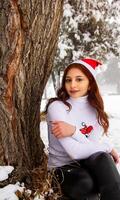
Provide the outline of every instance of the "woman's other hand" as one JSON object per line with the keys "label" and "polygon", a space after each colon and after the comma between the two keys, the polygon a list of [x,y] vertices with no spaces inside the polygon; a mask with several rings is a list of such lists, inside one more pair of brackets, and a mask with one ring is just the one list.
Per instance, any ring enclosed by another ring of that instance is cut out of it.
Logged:
{"label": "woman's other hand", "polygon": [[53,121],[51,122],[52,128],[52,132],[56,138],[57,136],[58,140],[59,138],[68,137],[73,135],[76,129],[76,127],[70,124],[63,121]]}
{"label": "woman's other hand", "polygon": [[111,154],[112,157],[116,164],[118,164],[120,161],[120,157],[117,151],[115,151],[117,150],[113,148],[110,154]]}

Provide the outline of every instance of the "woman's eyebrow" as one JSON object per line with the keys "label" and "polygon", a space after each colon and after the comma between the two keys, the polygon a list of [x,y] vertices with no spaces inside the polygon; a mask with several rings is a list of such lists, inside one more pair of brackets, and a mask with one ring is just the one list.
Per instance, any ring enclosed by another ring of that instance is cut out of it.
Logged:
{"label": "woman's eyebrow", "polygon": [[85,75],[77,75],[79,76],[75,76],[77,77],[80,78],[78,77],[83,77]]}
{"label": "woman's eyebrow", "polygon": [[[78,75],[74,77],[80,78],[84,76],[82,75]],[[73,78],[70,76],[66,76],[66,78]]]}

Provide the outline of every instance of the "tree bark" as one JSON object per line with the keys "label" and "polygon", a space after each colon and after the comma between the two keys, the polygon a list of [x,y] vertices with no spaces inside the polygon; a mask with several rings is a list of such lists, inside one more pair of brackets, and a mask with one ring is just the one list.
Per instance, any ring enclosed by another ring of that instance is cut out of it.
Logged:
{"label": "tree bark", "polygon": [[0,72],[0,165],[11,165],[16,166],[17,172],[20,176],[27,171],[32,170],[42,164],[44,156],[44,150],[43,152],[44,145],[40,138],[39,126],[40,120],[39,118],[40,114],[40,105],[43,92],[45,86],[51,71],[57,44],[59,27],[62,14],[63,0],[25,0],[27,1],[19,0],[1,0],[0,3]]}

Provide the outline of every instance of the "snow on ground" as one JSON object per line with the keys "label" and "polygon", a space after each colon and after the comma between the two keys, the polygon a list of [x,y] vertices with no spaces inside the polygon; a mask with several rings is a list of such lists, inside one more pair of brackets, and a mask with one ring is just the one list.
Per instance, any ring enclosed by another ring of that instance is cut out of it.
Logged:
{"label": "snow on ground", "polygon": [[109,130],[111,138],[116,149],[120,152],[120,104],[119,106],[120,99],[120,95],[105,95],[107,96],[103,96],[105,107],[105,109],[108,114],[110,118],[110,126]]}
{"label": "snow on ground", "polygon": [[[116,149],[120,152],[120,108],[119,104],[120,100],[120,95],[104,95],[103,97],[105,105],[105,109],[108,114],[109,114],[110,118],[110,126],[109,133],[110,131],[110,136],[114,145]],[[16,191],[18,190],[22,192],[24,188],[18,183],[17,183],[14,185],[10,184],[5,187],[0,189],[0,200],[18,200],[18,198],[15,194]],[[47,126],[46,122],[41,122],[40,126],[41,132],[41,136],[45,145],[45,151],[47,152],[48,143],[47,130]],[[11,166],[0,166],[0,181],[7,179],[9,175],[9,173],[11,173],[14,168]],[[38,197],[35,197],[34,200],[44,200],[44,197],[42,196]],[[46,100],[45,102],[45,99],[42,103],[42,107],[41,105],[42,110],[44,110]],[[120,173],[120,166],[117,166],[119,171]]]}
{"label": "snow on ground", "polygon": [[8,174],[10,174],[14,169],[14,167],[10,166],[3,166],[5,167],[1,166],[0,167],[0,181],[2,181],[8,178]]}
{"label": "snow on ground", "polygon": [[[16,185],[10,184],[8,185],[3,188],[0,189],[0,200],[18,200],[18,198],[15,194],[15,193],[18,189],[21,193],[23,191],[23,187],[20,187],[18,183],[14,184]],[[1,173],[0,175],[1,177]]]}
{"label": "snow on ground", "polygon": [[107,114],[110,114],[111,117],[120,119],[120,105],[119,107],[120,103],[119,104],[120,100],[120,95],[104,95],[103,97],[105,106],[105,110],[109,113]]}
{"label": "snow on ground", "polygon": [[47,123],[44,121],[43,120],[40,124],[40,131],[41,137],[45,145],[45,151],[47,154],[48,140],[48,136]]}
{"label": "snow on ground", "polygon": [[[19,182],[18,183],[14,184],[16,185],[10,184],[2,188],[0,188],[0,200],[16,200],[20,199],[16,196],[15,192],[18,191],[23,192],[24,188],[25,187],[21,186]],[[11,172],[14,170],[14,167],[10,166],[0,166],[0,181],[6,180]]]}

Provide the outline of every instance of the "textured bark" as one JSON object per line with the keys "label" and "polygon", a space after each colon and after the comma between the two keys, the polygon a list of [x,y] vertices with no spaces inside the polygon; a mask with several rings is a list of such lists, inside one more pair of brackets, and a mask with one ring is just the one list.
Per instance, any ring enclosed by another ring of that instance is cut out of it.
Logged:
{"label": "textured bark", "polygon": [[40,104],[44,88],[51,71],[58,37],[58,33],[62,12],[63,0],[25,0],[27,1],[19,0],[1,0],[0,3],[0,164],[5,165],[7,164],[15,166],[19,171],[20,177],[23,172],[33,169],[41,165],[43,160],[44,155],[43,150],[44,146],[40,138],[39,127],[40,118],[39,120]]}

